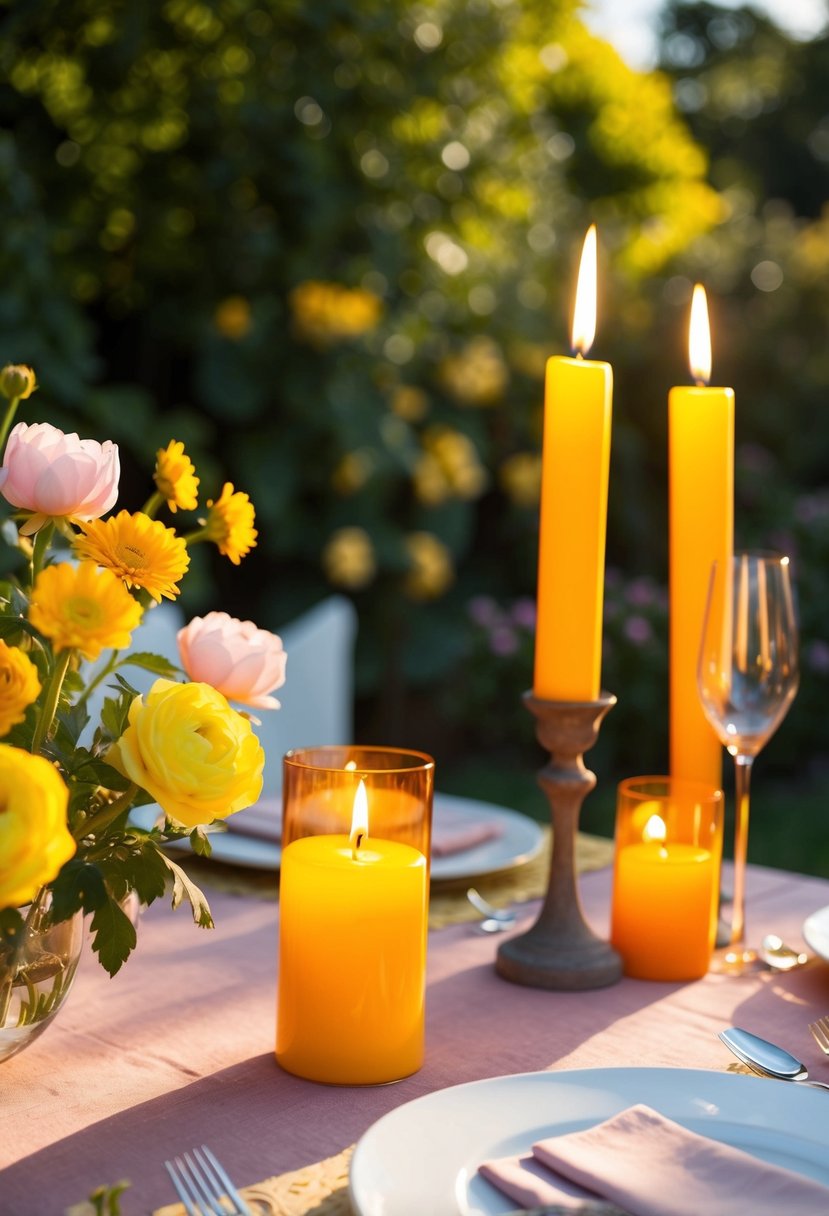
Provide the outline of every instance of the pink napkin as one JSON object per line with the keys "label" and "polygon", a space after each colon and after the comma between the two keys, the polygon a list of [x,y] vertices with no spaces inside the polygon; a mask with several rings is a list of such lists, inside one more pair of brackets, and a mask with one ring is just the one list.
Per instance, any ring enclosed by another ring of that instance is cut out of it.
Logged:
{"label": "pink napkin", "polygon": [[[433,818],[432,839],[432,857],[442,857],[467,850],[501,835],[502,829],[499,824],[475,821],[464,809],[436,804]],[[232,815],[226,820],[227,831],[234,833],[271,841],[278,843],[281,839],[282,823],[281,799],[277,798],[264,798],[253,806]]]}
{"label": "pink napkin", "polygon": [[[637,1105],[590,1129],[537,1142],[532,1148],[533,1169],[523,1167],[528,1158],[507,1158],[483,1163],[479,1172],[503,1192],[526,1208],[555,1202],[578,1210],[578,1203],[597,1196],[611,1201],[633,1216],[697,1216],[706,1211],[725,1216],[824,1216],[829,1212],[829,1188],[786,1169],[762,1161],[749,1154],[686,1129],[643,1105]],[[578,1201],[561,1190],[567,1181],[586,1188]],[[539,1178],[538,1162],[549,1169]]]}

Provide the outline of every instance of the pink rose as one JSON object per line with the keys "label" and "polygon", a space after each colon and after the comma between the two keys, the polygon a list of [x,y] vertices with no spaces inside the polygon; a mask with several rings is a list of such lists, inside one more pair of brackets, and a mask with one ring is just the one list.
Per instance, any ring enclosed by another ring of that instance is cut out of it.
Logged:
{"label": "pink rose", "polygon": [[21,530],[25,533],[36,531],[48,517],[68,516],[83,520],[97,519],[116,503],[120,471],[118,446],[110,441],[80,440],[77,434],[66,434],[47,423],[26,424],[20,421],[10,433],[0,474],[0,492],[12,506],[34,512],[34,518],[28,521]]}
{"label": "pink rose", "polygon": [[209,684],[230,700],[256,708],[279,708],[280,702],[267,694],[284,684],[287,657],[278,635],[258,628],[251,621],[241,621],[223,612],[211,612],[202,618],[196,617],[177,634],[181,663],[190,680]]}

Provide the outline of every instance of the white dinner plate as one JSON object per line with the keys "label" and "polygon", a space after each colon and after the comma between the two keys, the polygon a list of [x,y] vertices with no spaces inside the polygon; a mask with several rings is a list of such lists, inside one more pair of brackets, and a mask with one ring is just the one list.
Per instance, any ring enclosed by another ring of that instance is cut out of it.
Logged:
{"label": "white dinner plate", "polygon": [[829,963],[829,907],[825,907],[809,915],[804,922],[802,928],[802,934],[805,941],[812,951]]}
{"label": "white dinner plate", "polygon": [[350,1167],[350,1197],[357,1216],[410,1216],[414,1213],[469,1216],[490,1216],[515,1210],[515,1204],[476,1174],[483,1160],[526,1152],[540,1138],[585,1129],[639,1102],[648,1105],[689,1129],[829,1185],[829,1125],[826,1094],[790,1083],[711,1071],[662,1068],[611,1068],[504,1076],[440,1090],[400,1106],[376,1122],[358,1142]]}
{"label": "white dinner plate", "polygon": [[[539,824],[521,813],[487,803],[436,792],[434,799],[434,814],[440,814],[441,807],[452,811],[453,825],[461,827],[464,818],[475,824],[490,823],[499,830],[496,836],[473,847],[432,859],[431,876],[433,881],[455,881],[471,879],[511,869],[528,861],[538,854],[543,844],[543,831]],[[213,860],[244,867],[264,869],[278,869],[281,859],[281,847],[279,843],[230,831],[210,832]],[[149,828],[159,813],[155,804],[132,811],[131,818],[138,827]],[[189,850],[187,839],[169,846]]]}

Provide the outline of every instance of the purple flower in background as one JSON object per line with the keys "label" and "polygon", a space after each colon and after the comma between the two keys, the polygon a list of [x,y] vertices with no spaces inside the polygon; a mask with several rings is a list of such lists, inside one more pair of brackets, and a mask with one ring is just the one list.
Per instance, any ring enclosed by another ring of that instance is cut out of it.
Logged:
{"label": "purple flower in background", "polygon": [[530,632],[534,631],[536,626],[536,604],[532,599],[525,597],[516,600],[513,605],[511,611],[511,618],[514,623]]}
{"label": "purple flower in background", "polygon": [[489,636],[489,643],[491,651],[495,656],[504,657],[514,654],[519,649],[519,639],[514,630],[507,626],[501,625],[491,630]]}
{"label": "purple flower in background", "polygon": [[502,618],[501,610],[494,599],[489,596],[480,595],[468,600],[467,611],[470,618],[474,623],[486,629],[491,628],[499,624]]}
{"label": "purple flower in background", "polygon": [[620,586],[622,582],[622,576],[620,571],[613,567],[607,567],[605,574],[605,588],[616,588]]}
{"label": "purple flower in background", "polygon": [[649,578],[641,577],[631,581],[626,588],[625,597],[629,604],[638,607],[647,607],[653,605],[656,600],[656,592],[654,584]]}
{"label": "purple flower in background", "polygon": [[815,640],[808,646],[806,654],[808,667],[815,672],[821,674],[829,674],[829,644],[823,640]]}
{"label": "purple flower in background", "polygon": [[794,505],[794,516],[801,523],[808,524],[826,519],[829,514],[829,497],[824,493],[818,493],[804,495],[798,498]]}
{"label": "purple flower in background", "polygon": [[772,453],[760,444],[752,443],[739,444],[736,454],[736,462],[744,471],[760,475],[767,475],[773,471],[776,463],[775,459]]}
{"label": "purple flower in background", "polygon": [[653,630],[648,620],[640,615],[636,614],[628,618],[623,627],[623,631],[626,638],[633,643],[638,646],[644,645],[652,639],[653,635]]}

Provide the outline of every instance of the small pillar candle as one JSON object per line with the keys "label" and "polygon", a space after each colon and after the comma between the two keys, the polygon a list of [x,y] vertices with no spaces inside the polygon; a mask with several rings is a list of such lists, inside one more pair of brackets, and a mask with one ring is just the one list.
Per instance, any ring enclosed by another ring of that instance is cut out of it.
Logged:
{"label": "small pillar candle", "polygon": [[701,977],[708,971],[716,933],[719,870],[722,842],[722,791],[701,784],[654,777],[631,779],[620,784],[617,816],[611,942],[622,956],[625,974],[636,978],[667,981],[686,981]]}

